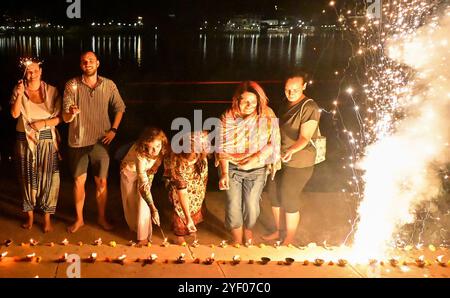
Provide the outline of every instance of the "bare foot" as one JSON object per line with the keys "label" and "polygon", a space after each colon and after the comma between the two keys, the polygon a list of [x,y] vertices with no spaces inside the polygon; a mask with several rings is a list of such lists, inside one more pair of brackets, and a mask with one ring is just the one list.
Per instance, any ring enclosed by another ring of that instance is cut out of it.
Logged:
{"label": "bare foot", "polygon": [[253,234],[252,230],[246,229],[244,230],[244,234],[245,242],[247,242],[249,240],[253,239]]}
{"label": "bare foot", "polygon": [[82,221],[77,221],[71,226],[67,228],[69,229],[67,229],[69,233],[74,233],[78,231],[78,229],[82,227],[83,225],[84,227],[84,222]]}
{"label": "bare foot", "polygon": [[149,243],[148,239],[144,239],[146,240],[139,240],[137,244],[139,246],[145,246]]}
{"label": "bare foot", "polygon": [[106,221],[106,219],[100,219],[99,218],[98,223],[104,230],[109,231],[113,229],[113,226]]}
{"label": "bare foot", "polygon": [[33,226],[33,222],[30,222],[28,221],[20,226],[22,226],[22,228],[26,229],[31,230],[32,226]]}
{"label": "bare foot", "polygon": [[266,235],[262,236],[261,238],[266,241],[278,240],[280,239],[280,235],[279,231],[276,231],[276,232]]}
{"label": "bare foot", "polygon": [[49,222],[50,223],[45,223],[44,226],[44,233],[49,233],[53,231],[53,227],[51,223]]}

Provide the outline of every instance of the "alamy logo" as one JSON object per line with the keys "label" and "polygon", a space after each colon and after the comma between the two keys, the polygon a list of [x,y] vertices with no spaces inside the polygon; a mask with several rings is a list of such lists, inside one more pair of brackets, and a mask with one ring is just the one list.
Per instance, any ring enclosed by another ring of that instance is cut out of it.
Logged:
{"label": "alamy logo", "polygon": [[71,3],[67,8],[66,13],[67,17],[71,19],[78,18],[76,19],[80,19],[81,17],[81,0],[66,0],[67,3]]}
{"label": "alamy logo", "polygon": [[75,254],[71,254],[67,256],[67,262],[71,264],[67,267],[66,274],[68,278],[81,278],[81,259],[79,255]]}
{"label": "alamy logo", "polygon": [[366,12],[366,13],[369,18],[373,18],[380,19],[381,17],[381,1],[383,0],[367,0],[368,6]]}

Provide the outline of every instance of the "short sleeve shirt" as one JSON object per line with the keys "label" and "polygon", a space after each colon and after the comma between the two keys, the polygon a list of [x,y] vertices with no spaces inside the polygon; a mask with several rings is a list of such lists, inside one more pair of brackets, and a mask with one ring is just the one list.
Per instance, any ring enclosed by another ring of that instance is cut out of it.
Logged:
{"label": "short sleeve shirt", "polygon": [[[279,108],[281,142],[281,150],[282,154],[298,140],[301,129],[301,125],[311,120],[319,122],[320,118],[320,113],[319,108],[315,101],[306,97],[294,106],[289,106],[286,102]],[[314,165],[316,153],[314,146],[309,143],[306,147],[293,155],[291,160],[285,165],[289,167],[300,168],[310,167]],[[313,138],[317,138],[318,134],[318,129],[313,133]],[[303,105],[303,112],[301,110]]]}

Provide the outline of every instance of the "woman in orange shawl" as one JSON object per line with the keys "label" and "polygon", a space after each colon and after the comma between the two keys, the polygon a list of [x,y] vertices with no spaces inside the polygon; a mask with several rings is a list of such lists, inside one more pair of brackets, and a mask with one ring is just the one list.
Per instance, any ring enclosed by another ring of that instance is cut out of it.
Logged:
{"label": "woman in orange shawl", "polygon": [[232,107],[225,112],[221,119],[221,132],[218,146],[217,161],[220,166],[220,174],[219,189],[227,191],[227,199],[225,225],[232,233],[234,245],[252,241],[253,235],[252,230],[260,213],[260,208],[259,204],[268,173],[274,175],[280,164],[280,137],[278,121],[272,109],[267,106],[268,100],[262,88],[256,82],[248,81],[239,84],[232,101]]}

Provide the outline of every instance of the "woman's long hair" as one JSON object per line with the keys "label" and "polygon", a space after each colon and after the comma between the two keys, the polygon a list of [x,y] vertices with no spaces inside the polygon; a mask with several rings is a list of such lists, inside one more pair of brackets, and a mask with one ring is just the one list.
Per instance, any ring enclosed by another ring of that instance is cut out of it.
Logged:
{"label": "woman's long hair", "polygon": [[156,140],[160,140],[162,144],[161,152],[159,153],[158,157],[165,157],[168,152],[168,140],[164,132],[159,128],[153,127],[149,127],[144,130],[136,142],[136,150],[137,154],[143,156],[147,158],[153,158],[148,155],[147,147],[146,143],[148,143]]}
{"label": "woman's long hair", "polygon": [[257,106],[256,110],[258,115],[259,116],[263,115],[268,105],[268,98],[265,93],[261,86],[257,83],[253,81],[245,81],[240,83],[236,90],[234,95],[232,99],[232,111],[235,116],[240,114],[239,104],[241,99],[242,94],[246,92],[250,92],[256,95],[257,101]]}
{"label": "woman's long hair", "polygon": [[208,155],[208,151],[204,144],[200,144],[200,146],[195,142],[202,142],[202,138],[206,137],[208,132],[192,132],[189,139],[190,143],[190,148],[191,148],[190,152],[184,152],[177,154],[172,153],[172,158],[174,166],[179,166],[183,163],[187,163],[193,160],[197,160],[195,164],[193,165],[196,173],[200,175],[204,168],[206,166],[204,162]]}

